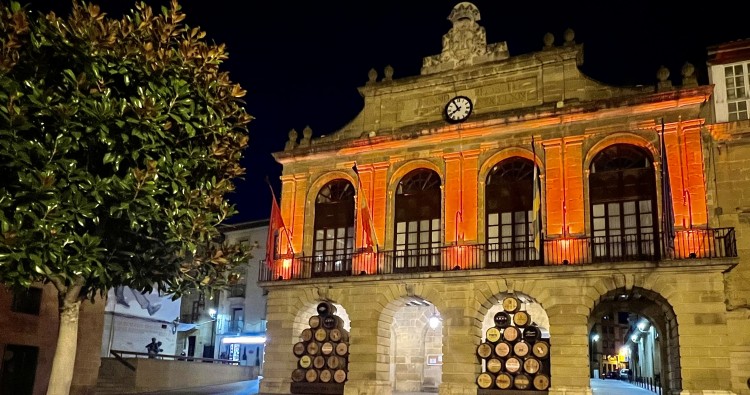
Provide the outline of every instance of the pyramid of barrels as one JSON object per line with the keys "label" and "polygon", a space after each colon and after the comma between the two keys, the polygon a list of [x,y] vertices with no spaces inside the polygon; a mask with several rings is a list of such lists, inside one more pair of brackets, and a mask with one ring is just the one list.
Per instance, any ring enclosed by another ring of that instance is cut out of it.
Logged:
{"label": "pyramid of barrels", "polygon": [[336,310],[335,306],[329,302],[320,302],[317,307],[317,314],[310,317],[308,321],[310,327],[304,329],[300,335],[300,341],[294,344],[293,353],[298,359],[297,367],[292,374],[292,382],[297,383],[308,383],[343,384],[347,379],[347,369],[349,350],[349,334],[343,327],[343,320],[335,314]]}
{"label": "pyramid of barrels", "polygon": [[[542,339],[540,329],[533,323],[529,314],[525,311],[520,311],[521,301],[512,296],[504,298],[502,302],[503,310],[494,315],[494,325],[485,332],[485,341],[480,344],[477,349],[477,355],[484,366],[483,371],[477,378],[477,384],[481,390],[494,390],[500,393],[504,391],[527,391],[531,393],[535,391],[547,391],[550,386],[550,379],[549,352],[550,346],[549,339]],[[482,391],[479,393],[492,393],[495,391]]]}

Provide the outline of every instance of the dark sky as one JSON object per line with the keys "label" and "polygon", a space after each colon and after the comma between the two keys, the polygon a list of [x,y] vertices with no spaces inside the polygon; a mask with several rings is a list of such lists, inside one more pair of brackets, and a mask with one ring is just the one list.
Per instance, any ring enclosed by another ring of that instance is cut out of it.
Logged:
{"label": "dark sky", "polygon": [[[231,79],[247,90],[247,112],[257,118],[249,125],[250,143],[242,163],[247,170],[246,179],[236,182],[237,190],[230,198],[240,211],[229,223],[268,218],[272,198],[264,178],[269,178],[279,197],[281,166],[275,163],[270,153],[282,150],[289,130],[295,128],[301,137],[303,127],[310,124],[314,137],[332,133],[357,115],[364,104],[356,88],[365,84],[369,68],[375,68],[382,78],[384,66],[393,65],[395,79],[418,75],[423,57],[440,53],[442,36],[452,25],[446,18],[457,1],[430,0],[331,1],[181,0],[188,26],[201,26],[209,40],[228,45],[229,58],[225,65]],[[562,44],[565,28],[575,30],[575,42],[584,44],[584,61],[581,70],[592,78],[613,85],[655,84],[656,72],[660,65],[668,66],[673,84],[680,85],[680,68],[687,60],[695,65],[699,83],[708,83],[705,69],[706,47],[723,42],[750,37],[750,26],[733,17],[733,13],[747,13],[748,7],[733,10],[728,4],[721,12],[706,2],[605,1],[583,2],[558,0],[553,2],[527,0],[523,1],[476,0],[489,43],[506,41],[511,56],[541,50],[544,33],[554,33],[556,45]],[[59,13],[70,8],[66,0],[25,0],[34,9],[47,11],[52,3]],[[136,3],[126,0],[98,0],[98,4],[113,16]],[[156,7],[165,1],[146,1]]]}

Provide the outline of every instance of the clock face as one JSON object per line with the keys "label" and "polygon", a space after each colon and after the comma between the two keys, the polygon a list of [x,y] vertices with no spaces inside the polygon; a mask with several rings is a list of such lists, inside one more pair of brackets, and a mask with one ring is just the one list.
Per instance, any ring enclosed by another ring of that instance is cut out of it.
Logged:
{"label": "clock face", "polygon": [[444,111],[445,116],[448,121],[454,123],[461,122],[467,119],[471,113],[473,109],[473,105],[471,101],[468,97],[464,96],[458,96],[451,99],[447,104]]}

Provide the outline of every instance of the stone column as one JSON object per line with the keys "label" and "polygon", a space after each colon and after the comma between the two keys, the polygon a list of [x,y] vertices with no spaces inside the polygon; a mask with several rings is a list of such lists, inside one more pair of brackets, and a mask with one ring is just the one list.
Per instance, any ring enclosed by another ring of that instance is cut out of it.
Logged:
{"label": "stone column", "polygon": [[439,395],[476,395],[477,391],[476,378],[480,372],[481,365],[477,362],[476,349],[480,342],[481,322],[472,315],[475,306],[471,304],[473,300],[471,287],[466,284],[445,285],[445,289],[440,291],[444,306],[438,306],[443,320],[443,352],[442,381],[439,388]]}
{"label": "stone column", "polygon": [[392,390],[389,375],[390,324],[392,323],[392,314],[382,314],[384,308],[389,302],[373,286],[354,287],[351,291],[352,305],[357,307],[348,312],[351,324],[350,336],[348,370],[348,378],[344,390],[344,395],[392,395]]}
{"label": "stone column", "polygon": [[[575,303],[577,298],[566,297],[565,300],[546,309],[549,318],[550,328],[550,365],[551,387],[549,391],[549,395],[591,395],[589,371],[589,347],[587,326],[589,310],[583,303]],[[549,291],[553,295],[561,295],[566,294],[561,288],[560,292]]]}
{"label": "stone column", "polygon": [[268,337],[265,349],[264,377],[260,382],[260,393],[271,394],[290,394],[291,374],[297,365],[297,358],[292,351],[294,341],[300,334],[293,333],[298,304],[293,302],[292,297],[293,291],[277,290],[271,289],[267,297],[267,329]]}

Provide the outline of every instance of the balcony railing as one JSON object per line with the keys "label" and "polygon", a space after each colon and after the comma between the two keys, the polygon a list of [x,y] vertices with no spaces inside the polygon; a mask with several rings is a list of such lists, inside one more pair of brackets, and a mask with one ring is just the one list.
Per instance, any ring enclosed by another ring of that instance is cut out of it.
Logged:
{"label": "balcony railing", "polygon": [[244,331],[244,320],[219,319],[217,322],[217,328],[216,330],[218,335],[224,334],[228,334],[232,333],[236,334],[240,333]]}
{"label": "balcony railing", "polygon": [[297,257],[280,257],[271,265],[261,265],[258,281],[264,281],[347,276],[499,268],[566,265],[582,265],[596,263],[634,261],[646,261],[725,258],[738,256],[734,228],[719,228],[714,229],[694,229],[678,231],[672,242],[656,241],[653,234],[594,237],[563,238],[544,240],[538,251],[533,242],[459,245],[410,250],[395,250],[372,252],[360,252],[327,256]]}

